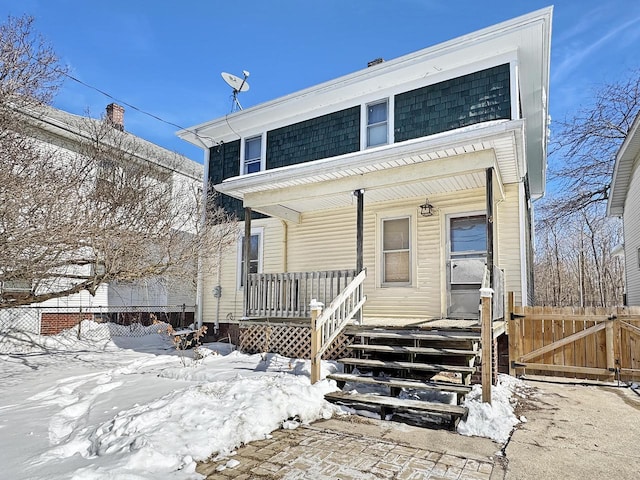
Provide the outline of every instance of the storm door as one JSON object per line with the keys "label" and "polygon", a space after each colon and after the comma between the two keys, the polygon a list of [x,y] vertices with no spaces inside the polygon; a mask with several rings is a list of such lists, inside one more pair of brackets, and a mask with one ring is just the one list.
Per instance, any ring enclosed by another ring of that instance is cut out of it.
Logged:
{"label": "storm door", "polygon": [[453,318],[466,318],[471,319],[478,318],[480,294],[479,293],[485,268],[487,252],[486,215],[473,215],[471,216],[458,216],[449,218],[448,233],[448,279],[448,317]]}

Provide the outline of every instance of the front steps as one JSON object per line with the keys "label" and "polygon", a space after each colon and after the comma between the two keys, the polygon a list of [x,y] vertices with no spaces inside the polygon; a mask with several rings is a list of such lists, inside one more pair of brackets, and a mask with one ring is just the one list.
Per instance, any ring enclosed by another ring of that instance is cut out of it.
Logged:
{"label": "front steps", "polygon": [[[327,400],[359,410],[369,410],[380,414],[381,418],[391,418],[429,426],[447,425],[454,430],[460,419],[466,418],[467,409],[461,406],[463,398],[470,390],[471,377],[476,369],[475,364],[479,354],[480,333],[478,329],[472,330],[451,329],[443,330],[409,329],[361,328],[345,332],[354,337],[354,343],[349,347],[354,356],[337,360],[344,365],[345,373],[330,374],[327,378],[335,380],[340,388],[349,387],[347,391],[336,392],[326,395]],[[438,401],[427,400],[431,396],[441,397]],[[448,398],[441,394],[450,394]]]}

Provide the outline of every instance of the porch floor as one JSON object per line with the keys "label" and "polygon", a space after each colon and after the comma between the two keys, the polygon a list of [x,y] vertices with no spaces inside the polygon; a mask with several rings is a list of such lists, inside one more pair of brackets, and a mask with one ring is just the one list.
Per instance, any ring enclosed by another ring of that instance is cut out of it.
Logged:
{"label": "porch floor", "polygon": [[405,328],[444,329],[454,328],[457,329],[472,329],[480,326],[477,319],[462,319],[440,318],[428,318],[418,317],[414,318],[396,317],[363,317],[362,326],[370,327]]}

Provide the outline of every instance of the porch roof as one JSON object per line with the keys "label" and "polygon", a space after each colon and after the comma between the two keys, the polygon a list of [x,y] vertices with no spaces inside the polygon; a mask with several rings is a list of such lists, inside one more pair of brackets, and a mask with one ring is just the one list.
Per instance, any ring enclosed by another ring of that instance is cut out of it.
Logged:
{"label": "porch roof", "polygon": [[485,168],[495,167],[501,184],[518,182],[526,171],[524,144],[524,120],[496,120],[413,140],[369,149],[335,157],[278,168],[230,178],[214,186],[217,191],[243,200],[244,206],[265,214],[297,222],[301,213],[352,205],[353,190],[366,189],[367,201],[373,203],[388,200],[416,197],[482,187],[485,183]]}

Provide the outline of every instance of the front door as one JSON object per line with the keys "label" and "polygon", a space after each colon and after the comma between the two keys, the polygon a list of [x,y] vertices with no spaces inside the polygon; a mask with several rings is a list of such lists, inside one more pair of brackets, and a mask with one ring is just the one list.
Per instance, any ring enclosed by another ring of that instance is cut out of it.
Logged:
{"label": "front door", "polygon": [[486,215],[451,216],[448,221],[448,292],[448,317],[453,318],[478,318],[480,298],[479,294],[485,269],[487,252]]}

